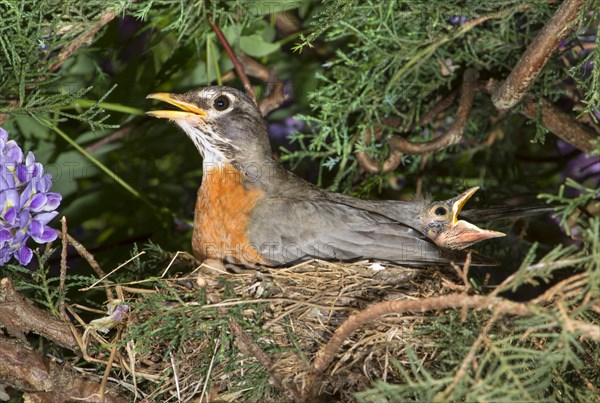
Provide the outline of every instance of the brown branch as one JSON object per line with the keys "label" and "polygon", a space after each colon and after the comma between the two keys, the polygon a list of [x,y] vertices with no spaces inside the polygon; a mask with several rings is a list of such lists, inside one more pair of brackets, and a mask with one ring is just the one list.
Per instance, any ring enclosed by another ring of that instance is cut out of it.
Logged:
{"label": "brown branch", "polygon": [[533,120],[537,119],[539,110],[542,122],[553,134],[582,151],[589,153],[593,151],[595,147],[592,143],[593,139],[598,139],[598,134],[588,127],[580,124],[569,114],[564,112],[543,98],[538,102],[528,98],[523,104],[522,114],[528,118]]}
{"label": "brown branch", "polygon": [[[80,256],[86,260],[90,266],[94,271],[99,278],[103,278],[107,275],[97,262],[92,254],[80,243],[76,239],[71,236],[67,234],[68,242],[73,246]],[[114,297],[112,290],[108,287],[106,287],[106,292],[108,301],[113,301]],[[58,236],[62,237],[61,232]]]}
{"label": "brown branch", "polygon": [[285,387],[292,395],[294,401],[302,401],[299,392],[291,385],[284,384],[284,379],[283,374],[275,371],[273,363],[271,359],[252,339],[241,327],[235,320],[229,320],[228,324],[231,331],[235,338],[236,345],[242,353],[256,358],[269,373],[271,378],[275,381],[278,387]]}
{"label": "brown branch", "polygon": [[67,46],[60,52],[58,56],[58,60],[50,66],[48,70],[51,72],[58,70],[71,55],[88,40],[98,33],[101,29],[113,20],[116,16],[115,11],[106,11],[101,15],[99,20],[99,24],[94,27],[76,40]]}
{"label": "brown branch", "polygon": [[574,27],[573,21],[586,0],[565,0],[559,7],[551,18],[527,49],[506,80],[494,89],[491,98],[496,108],[500,110],[509,109],[518,103],[526,94],[542,69],[561,42]]}
{"label": "brown branch", "polygon": [[275,25],[277,29],[282,36],[288,36],[293,34],[301,30],[302,26],[302,22],[291,12],[287,12],[279,12],[275,14]]}
{"label": "brown branch", "polygon": [[[101,384],[85,378],[77,372],[44,357],[37,352],[32,350],[24,343],[15,339],[10,339],[0,336],[0,382],[20,391],[27,392],[25,401],[54,403],[79,400],[83,400],[87,402],[100,402],[98,391]],[[105,394],[106,402],[127,402],[126,391],[110,388]]]}
{"label": "brown branch", "polygon": [[63,320],[68,320],[68,316],[66,312],[65,305],[65,287],[67,272],[67,250],[68,246],[67,235],[67,225],[66,218],[64,215],[61,219],[62,248],[61,255],[59,285],[59,311]]}
{"label": "brown branch", "polygon": [[10,334],[24,340],[24,334],[30,331],[51,340],[60,345],[71,350],[76,350],[78,346],[77,342],[72,333],[68,323],[55,319],[46,311],[34,306],[17,292],[14,288],[9,278],[3,278],[0,282],[0,324],[4,325]]}
{"label": "brown branch", "polygon": [[[380,170],[376,160],[368,156],[365,151],[356,151],[356,159],[361,167],[370,173],[385,173],[393,171],[397,168],[401,161],[403,153],[420,155],[438,151],[451,145],[460,142],[471,110],[478,83],[477,81],[478,75],[477,71],[473,69],[467,69],[464,73],[459,104],[454,123],[450,129],[442,135],[429,141],[421,143],[415,143],[397,135],[392,136],[388,141],[390,151]],[[425,124],[431,120],[435,115],[449,107],[456,97],[456,93],[452,93],[439,102],[421,119],[420,124]],[[365,134],[365,142],[368,143],[371,137],[371,131],[367,130]],[[375,127],[375,136],[379,133],[381,128]],[[384,119],[382,123],[387,123]]]}
{"label": "brown branch", "polygon": [[448,295],[419,300],[404,300],[386,301],[375,304],[349,317],[335,332],[328,342],[320,348],[315,357],[313,364],[313,375],[316,377],[324,371],[332,361],[343,342],[357,329],[361,326],[388,314],[398,314],[408,312],[423,313],[429,311],[441,311],[446,309],[457,308],[498,310],[498,314],[509,314],[527,316],[534,314],[527,304],[513,302],[505,299],[482,296]]}
{"label": "brown branch", "polygon": [[221,43],[229,57],[234,65],[235,70],[243,84],[247,94],[256,102],[256,94],[242,65],[236,56],[233,50],[228,42],[226,38],[219,28],[212,20],[212,17],[209,13],[208,18],[208,22],[212,29],[214,30],[217,37]]}
{"label": "brown branch", "polygon": [[[129,125],[125,126],[118,129],[109,135],[105,137],[85,148],[85,151],[89,153],[94,153],[98,149],[103,146],[111,142],[115,141],[124,137],[138,127],[139,127],[142,121],[137,121]],[[147,120],[144,117],[143,120]]]}
{"label": "brown branch", "polygon": [[445,110],[451,106],[454,102],[458,94],[456,90],[454,90],[444,98],[435,104],[433,108],[426,113],[419,121],[419,126],[424,126],[430,123],[437,115]]}
{"label": "brown branch", "polygon": [[[372,173],[384,173],[391,172],[398,167],[402,160],[402,153],[390,147],[389,155],[383,163],[381,168],[381,170],[377,161],[369,156],[368,156],[367,152],[362,150],[356,151],[355,156],[359,165],[367,172]],[[381,126],[377,126],[372,130],[368,128],[365,132],[365,144],[368,144],[371,140],[372,132],[374,131],[376,140],[381,137]],[[382,123],[391,126],[398,126],[401,121],[395,118],[382,118]]]}
{"label": "brown branch", "polygon": [[266,67],[244,53],[240,52],[239,59],[248,75],[257,78],[266,83],[267,83],[270,88],[262,99],[258,101],[258,105],[261,112],[262,116],[266,116],[271,112],[279,107],[288,100],[288,96],[285,92],[285,88],[283,82],[275,78],[271,71]]}
{"label": "brown branch", "polygon": [[461,141],[463,132],[471,110],[477,86],[478,72],[473,69],[467,69],[464,74],[459,104],[454,123],[450,129],[442,135],[432,140],[422,143],[415,143],[398,136],[392,137],[389,141],[390,147],[401,152],[419,155],[438,151]]}

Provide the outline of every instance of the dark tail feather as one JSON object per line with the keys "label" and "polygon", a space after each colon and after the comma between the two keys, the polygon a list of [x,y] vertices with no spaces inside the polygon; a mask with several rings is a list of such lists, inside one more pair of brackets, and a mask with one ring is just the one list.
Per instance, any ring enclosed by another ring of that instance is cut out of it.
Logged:
{"label": "dark tail feather", "polygon": [[463,211],[459,214],[460,217],[465,219],[470,222],[488,222],[493,220],[502,219],[520,218],[551,213],[555,211],[553,207],[545,206],[517,206],[513,207],[509,206],[501,206],[497,207],[492,207],[480,209],[475,209]]}

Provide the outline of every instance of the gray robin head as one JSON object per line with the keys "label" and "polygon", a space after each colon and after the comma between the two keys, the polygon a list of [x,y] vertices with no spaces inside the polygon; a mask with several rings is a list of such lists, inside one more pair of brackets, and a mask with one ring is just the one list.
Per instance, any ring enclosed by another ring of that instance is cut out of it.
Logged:
{"label": "gray robin head", "polygon": [[211,86],[187,92],[183,94],[159,93],[149,94],[147,98],[160,100],[180,108],[180,110],[161,110],[146,112],[150,116],[172,120],[187,134],[194,143],[203,157],[205,164],[235,163],[240,164],[252,162],[259,162],[266,158],[271,159],[271,150],[265,125],[259,110],[254,101],[241,91],[229,87]]}

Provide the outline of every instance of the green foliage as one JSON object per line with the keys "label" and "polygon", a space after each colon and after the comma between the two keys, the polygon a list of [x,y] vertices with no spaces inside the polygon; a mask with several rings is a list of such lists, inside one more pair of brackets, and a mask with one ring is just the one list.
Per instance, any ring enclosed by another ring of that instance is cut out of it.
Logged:
{"label": "green foliage", "polygon": [[[382,162],[388,149],[363,143],[365,130],[381,122],[381,118],[393,116],[401,119],[402,125],[395,132],[406,133],[411,140],[421,141],[433,138],[449,127],[430,124],[426,127],[418,127],[418,121],[448,89],[459,86],[462,72],[468,67],[476,68],[483,78],[505,76],[516,63],[539,25],[548,19],[553,11],[545,1],[514,1],[465,3],[461,1],[434,2],[422,1],[369,1],[358,4],[350,0],[334,2],[313,21],[313,32],[300,46],[313,45],[319,36],[335,55],[325,63],[318,90],[309,94],[312,110],[311,115],[301,117],[319,128],[302,149],[286,155],[284,160],[297,160],[309,156],[336,171],[331,187],[347,191],[361,179],[352,154],[358,149],[367,149]],[[534,95],[554,98],[565,93],[563,78],[570,73],[585,99],[587,113],[600,107],[594,88],[598,73],[596,68],[590,75],[583,67],[587,61],[600,56],[597,48],[584,58],[576,56],[572,68],[553,61],[543,70],[532,91]],[[491,126],[489,117],[496,113],[486,96],[478,96],[465,135],[471,143],[483,141],[491,131],[500,129],[510,136],[514,122],[503,121],[500,127]],[[478,154],[486,154],[485,150],[453,147],[435,154],[438,159],[452,162]],[[502,189],[514,187],[496,167],[471,179],[494,186],[496,181],[502,181]],[[466,16],[469,22],[481,18],[490,18],[485,22],[477,25],[463,24],[452,25],[449,21],[452,16]],[[422,158],[412,158],[403,162],[402,169],[411,177]],[[547,132],[538,120],[534,142],[542,142]],[[598,28],[588,12],[580,21],[593,32]],[[298,134],[296,140],[306,142],[306,135]],[[590,2],[588,10],[593,9],[597,2]],[[429,187],[440,186],[430,179]],[[384,132],[384,137],[393,132],[389,129]],[[501,147],[493,147],[492,154]]]}
{"label": "green foliage", "polygon": [[0,29],[0,74],[3,78],[0,82],[0,113],[25,114],[42,121],[51,117],[56,122],[75,119],[89,124],[92,129],[112,127],[102,123],[108,118],[98,104],[94,103],[81,113],[72,114],[64,111],[70,105],[90,92],[94,87],[70,88],[61,83],[59,74],[52,71],[55,63],[60,62],[61,53],[73,42],[82,39],[90,28],[90,21],[97,20],[103,10],[114,10],[118,14],[127,4],[120,1],[107,2],[93,1],[83,3],[76,1],[66,1],[62,2],[42,0],[27,2],[18,2],[3,0],[0,4],[0,10],[3,22]]}

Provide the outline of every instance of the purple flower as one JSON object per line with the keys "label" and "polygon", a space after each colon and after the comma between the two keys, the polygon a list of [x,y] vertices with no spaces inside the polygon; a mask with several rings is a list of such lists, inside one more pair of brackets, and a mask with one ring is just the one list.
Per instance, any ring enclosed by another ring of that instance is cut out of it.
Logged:
{"label": "purple flower", "polygon": [[295,134],[296,132],[301,131],[305,128],[305,122],[300,120],[295,119],[292,117],[288,117],[280,122],[276,123],[272,123],[268,125],[268,131],[272,138],[279,140],[283,140]]}
{"label": "purple flower", "polygon": [[449,18],[448,22],[453,25],[459,25],[464,23],[468,21],[470,19],[466,16],[457,15]]}
{"label": "purple flower", "polygon": [[45,174],[43,167],[40,163],[36,163],[32,151],[25,156],[20,148],[14,140],[8,140],[8,133],[0,127],[0,265],[5,265],[13,256],[22,265],[28,264],[33,256],[33,252],[26,244],[29,238],[40,244],[54,241],[57,237],[57,231],[49,227],[48,223],[59,213],[55,211],[61,201],[61,194],[49,192],[51,185],[51,175]]}

